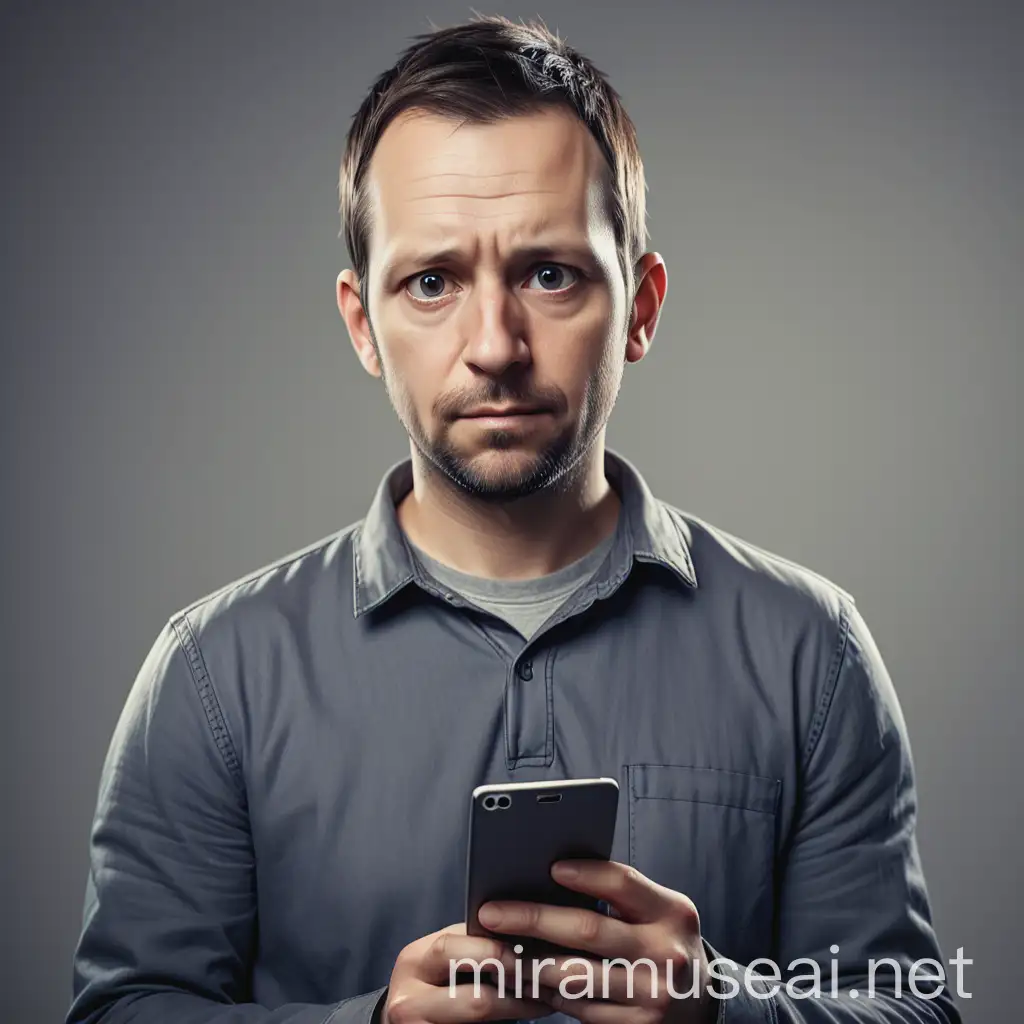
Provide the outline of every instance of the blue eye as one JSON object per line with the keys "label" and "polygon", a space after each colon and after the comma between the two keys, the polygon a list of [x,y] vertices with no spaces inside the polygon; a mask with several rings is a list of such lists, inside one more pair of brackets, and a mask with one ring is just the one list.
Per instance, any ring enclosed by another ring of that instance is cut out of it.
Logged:
{"label": "blue eye", "polygon": [[407,288],[413,297],[422,301],[427,301],[441,297],[445,291],[445,278],[438,272],[431,271],[419,275],[410,280]]}
{"label": "blue eye", "polygon": [[576,272],[566,266],[555,263],[549,263],[539,267],[529,279],[530,283],[536,279],[541,290],[552,291],[560,291],[571,287],[577,280]]}

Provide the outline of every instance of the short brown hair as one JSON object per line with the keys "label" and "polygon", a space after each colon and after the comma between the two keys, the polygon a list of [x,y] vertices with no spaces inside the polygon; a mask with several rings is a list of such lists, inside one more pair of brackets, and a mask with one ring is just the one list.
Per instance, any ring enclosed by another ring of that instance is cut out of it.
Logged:
{"label": "short brown hair", "polygon": [[473,123],[486,123],[556,105],[568,107],[587,126],[601,148],[609,167],[609,207],[626,286],[631,287],[634,266],[643,254],[647,242],[644,175],[634,126],[616,92],[595,65],[567,45],[541,22],[515,23],[503,16],[487,16],[418,36],[393,66],[376,80],[354,117],[348,133],[340,171],[339,190],[342,229],[357,276],[364,282],[368,266],[369,218],[363,184],[374,151],[386,127],[402,112],[415,109]]}

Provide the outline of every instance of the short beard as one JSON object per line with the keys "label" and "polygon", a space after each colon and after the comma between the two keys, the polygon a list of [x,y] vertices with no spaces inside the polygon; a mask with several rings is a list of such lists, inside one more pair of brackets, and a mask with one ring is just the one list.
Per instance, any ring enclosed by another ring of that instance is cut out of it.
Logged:
{"label": "short beard", "polygon": [[[584,454],[584,450],[576,446],[568,433],[563,433],[544,449],[528,466],[487,475],[480,473],[448,442],[433,444],[427,441],[420,429],[410,434],[416,447],[426,460],[464,492],[485,503],[500,504],[511,502],[545,490],[557,488],[571,479],[572,471]],[[514,443],[514,436],[507,432],[495,431],[490,434],[490,450],[499,451]]]}

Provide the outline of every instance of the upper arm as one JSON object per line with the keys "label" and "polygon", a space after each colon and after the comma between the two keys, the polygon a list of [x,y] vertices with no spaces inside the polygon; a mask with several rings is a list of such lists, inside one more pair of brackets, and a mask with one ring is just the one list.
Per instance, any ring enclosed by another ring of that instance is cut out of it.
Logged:
{"label": "upper arm", "polygon": [[[869,958],[891,957],[902,966],[904,981],[913,960],[939,957],[915,834],[917,809],[913,762],[904,718],[891,680],[871,634],[855,605],[843,603],[833,656],[820,685],[818,705],[805,746],[798,816],[784,865],[779,920],[779,957],[782,970],[796,957],[809,957],[824,965],[837,958],[839,979],[864,979]],[[892,976],[881,968],[875,980],[880,987]]]}
{"label": "upper arm", "polygon": [[82,930],[74,960],[75,1019],[85,1019],[91,1012],[124,997],[162,989],[185,991],[223,1003],[244,1000],[255,924],[254,865],[243,786],[229,737],[185,616],[164,625],[140,668],[117,724],[103,766],[90,844],[90,865]]}

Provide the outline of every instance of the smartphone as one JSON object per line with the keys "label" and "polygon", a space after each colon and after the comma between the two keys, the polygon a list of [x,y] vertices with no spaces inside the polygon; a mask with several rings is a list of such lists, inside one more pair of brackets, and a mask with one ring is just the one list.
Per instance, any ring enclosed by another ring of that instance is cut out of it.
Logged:
{"label": "smartphone", "polygon": [[[466,923],[468,935],[495,936],[478,921],[477,912],[482,904],[497,899],[521,900],[603,911],[604,905],[594,897],[561,886],[550,874],[552,863],[562,859],[610,859],[616,822],[619,787],[612,777],[482,785],[472,791],[466,889]],[[520,941],[531,956],[552,951],[550,944],[502,934],[501,938],[511,946]]]}

